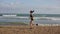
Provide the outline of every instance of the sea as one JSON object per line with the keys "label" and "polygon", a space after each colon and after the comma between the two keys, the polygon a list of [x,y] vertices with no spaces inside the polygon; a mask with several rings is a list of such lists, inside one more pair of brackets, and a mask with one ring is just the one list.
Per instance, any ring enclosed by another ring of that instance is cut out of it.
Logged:
{"label": "sea", "polygon": [[[30,22],[30,18],[29,14],[17,14],[11,13],[13,14],[9,13],[11,14],[7,13],[2,13],[4,14],[0,14],[0,23],[4,23],[8,22],[6,23],[15,22],[20,22],[29,24]],[[34,18],[34,19],[33,23],[38,24],[60,24],[60,14],[33,14]]]}

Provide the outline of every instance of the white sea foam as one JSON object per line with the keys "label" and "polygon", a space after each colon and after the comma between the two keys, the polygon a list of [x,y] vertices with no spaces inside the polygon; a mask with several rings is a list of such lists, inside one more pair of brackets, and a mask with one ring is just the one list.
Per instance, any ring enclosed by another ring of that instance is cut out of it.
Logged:
{"label": "white sea foam", "polygon": [[40,26],[60,26],[60,24],[37,24]]}
{"label": "white sea foam", "polygon": [[5,17],[11,17],[12,16],[12,17],[17,15],[3,15]]}
{"label": "white sea foam", "polygon": [[56,17],[40,17],[41,20],[60,20],[60,18]]}

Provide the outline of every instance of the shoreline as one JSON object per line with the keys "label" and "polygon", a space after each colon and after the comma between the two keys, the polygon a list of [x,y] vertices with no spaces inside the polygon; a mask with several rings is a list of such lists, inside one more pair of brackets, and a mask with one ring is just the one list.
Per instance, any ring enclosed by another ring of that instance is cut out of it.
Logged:
{"label": "shoreline", "polygon": [[[0,26],[29,26],[29,24],[22,24],[24,25],[20,24],[1,24]],[[38,26],[60,26],[60,24],[38,24]],[[35,26],[37,25],[35,24],[34,24]]]}
{"label": "shoreline", "polygon": [[60,24],[37,24],[40,26],[60,26]]}

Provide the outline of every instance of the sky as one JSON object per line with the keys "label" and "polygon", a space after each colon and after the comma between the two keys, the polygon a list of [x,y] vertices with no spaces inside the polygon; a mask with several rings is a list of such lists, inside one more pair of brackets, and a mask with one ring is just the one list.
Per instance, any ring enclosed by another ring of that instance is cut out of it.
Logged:
{"label": "sky", "polygon": [[60,0],[0,0],[0,13],[20,13],[24,14],[25,13],[29,13],[30,10],[34,10],[35,12],[33,13],[38,14],[60,14]]}

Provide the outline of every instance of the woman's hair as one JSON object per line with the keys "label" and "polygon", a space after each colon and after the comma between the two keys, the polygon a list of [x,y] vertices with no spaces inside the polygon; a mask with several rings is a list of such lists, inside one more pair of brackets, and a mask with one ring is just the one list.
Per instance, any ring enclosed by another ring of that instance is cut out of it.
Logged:
{"label": "woman's hair", "polygon": [[33,13],[34,11],[35,10],[32,11],[31,9],[30,13]]}

